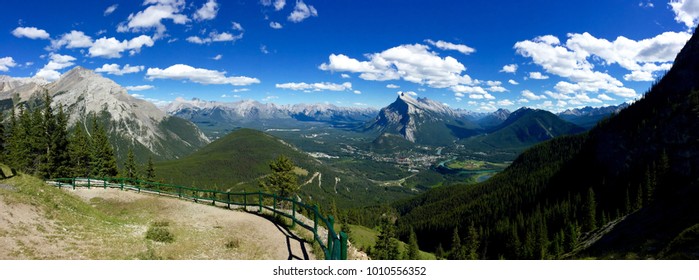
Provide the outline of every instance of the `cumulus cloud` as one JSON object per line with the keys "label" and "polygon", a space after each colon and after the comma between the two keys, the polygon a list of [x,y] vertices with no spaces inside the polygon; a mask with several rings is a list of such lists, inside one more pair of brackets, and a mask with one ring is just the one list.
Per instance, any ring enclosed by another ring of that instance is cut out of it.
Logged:
{"label": "cumulus cloud", "polygon": [[232,92],[237,93],[242,92],[246,92],[251,90],[248,88],[240,88],[238,89],[233,89]]}
{"label": "cumulus cloud", "polygon": [[69,49],[76,48],[88,48],[92,46],[93,42],[91,37],[86,35],[81,31],[72,30],[70,33],[63,34],[60,38],[51,41],[51,49],[56,50],[60,49],[64,46]]}
{"label": "cumulus cloud", "polygon": [[207,85],[210,84],[229,84],[235,86],[245,86],[260,83],[259,79],[242,76],[235,76],[229,77],[225,76],[226,72],[197,68],[188,65],[180,64],[176,64],[165,69],[155,68],[149,68],[146,73],[146,77],[150,80],[159,79],[188,80],[193,82]]}
{"label": "cumulus cloud", "polygon": [[529,78],[538,80],[542,80],[549,79],[549,76],[543,75],[542,73],[538,72],[530,72],[529,74]]}
{"label": "cumulus cloud", "polygon": [[515,73],[518,68],[518,65],[514,64],[511,64],[503,66],[500,72],[511,73]]}
{"label": "cumulus cloud", "polygon": [[301,22],[306,19],[310,17],[318,17],[318,12],[313,6],[305,4],[302,0],[297,0],[296,4],[294,9],[287,19],[292,22],[297,23]]}
{"label": "cumulus cloud", "polygon": [[107,16],[111,14],[118,8],[118,4],[114,4],[106,8],[103,14],[105,16]]}
{"label": "cumulus cloud", "polygon": [[507,83],[509,83],[513,85],[518,85],[520,84],[516,81],[511,79],[507,81],[509,82]]}
{"label": "cumulus cloud", "polygon": [[44,30],[43,29],[39,29],[35,27],[18,27],[11,32],[14,36],[19,38],[24,37],[31,39],[50,39],[50,34]]}
{"label": "cumulus cloud", "polygon": [[298,91],[339,91],[352,90],[352,85],[349,81],[341,84],[330,83],[326,82],[320,83],[314,83],[310,84],[303,82],[300,83],[292,83],[276,84],[275,86],[276,88],[293,90]]}
{"label": "cumulus cloud", "polygon": [[127,64],[122,67],[121,67],[117,64],[104,64],[103,66],[96,69],[95,70],[96,72],[107,73],[112,75],[116,75],[120,76],[126,74],[132,73],[136,73],[144,70],[144,66],[131,66]]}
{"label": "cumulus cloud", "polygon": [[389,84],[385,86],[387,87],[385,88],[394,89],[400,88],[400,86],[393,84]]}
{"label": "cumulus cloud", "polygon": [[2,57],[4,58],[0,58],[0,71],[4,72],[9,71],[9,68],[14,67],[17,65],[13,58],[11,57]]}
{"label": "cumulus cloud", "polygon": [[274,7],[276,11],[279,11],[283,9],[286,4],[286,1],[284,0],[275,0],[274,3]]}
{"label": "cumulus cloud", "polygon": [[435,42],[436,41],[430,40],[429,39],[424,41],[440,49],[445,50],[454,50],[462,53],[466,55],[468,55],[476,51],[475,49],[465,45],[461,44],[456,44],[440,40]]}
{"label": "cumulus cloud", "polygon": [[534,63],[544,68],[545,72],[565,78],[575,83],[580,90],[591,92],[596,92],[603,91],[610,92],[623,97],[634,98],[638,96],[635,90],[624,87],[620,81],[608,74],[603,72],[593,71],[594,65],[587,60],[589,54],[585,52],[576,51],[560,44],[560,42],[555,36],[548,35],[535,38],[534,40],[527,40],[515,43],[516,52],[524,57],[531,58]]}
{"label": "cumulus cloud", "polygon": [[95,41],[89,49],[89,57],[120,58],[123,51],[129,50],[131,55],[138,53],[143,46],[151,47],[155,44],[153,40],[150,36],[142,35],[128,40],[120,41],[113,37],[109,38],[103,37]]}
{"label": "cumulus cloud", "polygon": [[209,44],[213,42],[220,42],[237,41],[243,37],[243,33],[236,35],[226,32],[219,33],[215,31],[213,31],[208,34],[208,37],[201,38],[197,36],[191,36],[186,39],[188,42],[198,44]]}
{"label": "cumulus cloud", "polygon": [[242,31],[240,32],[244,31],[244,29],[240,23],[236,22],[232,22],[232,29],[238,31]]}
{"label": "cumulus cloud", "polygon": [[672,0],[669,4],[675,14],[675,20],[679,23],[683,23],[690,29],[694,28],[697,24],[697,19],[699,19],[699,1],[693,0]]}
{"label": "cumulus cloud", "polygon": [[223,57],[221,56],[223,55],[219,54],[215,56],[211,59],[215,60],[219,60]]}
{"label": "cumulus cloud", "polygon": [[197,10],[193,16],[194,19],[198,21],[208,20],[212,20],[216,17],[219,10],[218,3],[217,4],[215,0],[209,0],[199,9]]}
{"label": "cumulus cloud", "polygon": [[351,76],[347,74],[343,73],[342,75],[341,73],[341,78],[347,79],[351,78]]}
{"label": "cumulus cloud", "polygon": [[468,75],[460,75],[466,70],[465,66],[452,57],[448,56],[443,58],[434,52],[430,51],[428,46],[419,44],[413,45],[402,45],[377,53],[367,55],[368,60],[360,61],[342,54],[330,54],[328,63],[324,63],[319,66],[320,70],[330,71],[360,73],[359,77],[365,80],[378,81],[397,80],[402,79],[410,82],[437,88],[446,88],[461,85],[469,85],[473,82]]}
{"label": "cumulus cloud", "polygon": [[134,32],[141,32],[155,29],[157,33],[155,37],[156,39],[162,37],[167,29],[163,23],[163,20],[167,19],[171,20],[176,24],[185,24],[191,20],[185,15],[181,14],[185,6],[185,0],[145,0],[143,5],[149,5],[146,9],[135,14],[130,14],[127,20],[119,24],[117,30],[119,32],[125,32],[129,31]]}
{"label": "cumulus cloud", "polygon": [[35,74],[35,77],[42,78],[49,81],[53,81],[59,79],[61,74],[57,71],[74,65],[75,58],[71,56],[67,55],[62,55],[54,53],[49,53],[49,62],[41,69]]}
{"label": "cumulus cloud", "polygon": [[537,100],[546,99],[546,96],[544,95],[537,95],[532,92],[528,90],[524,90],[521,92],[521,96],[529,100]]}
{"label": "cumulus cloud", "polygon": [[[151,85],[139,85],[137,86],[126,86],[125,88],[129,91],[142,91],[152,89],[155,87]],[[137,97],[139,96],[133,95]],[[143,96],[139,97],[142,98],[142,97]]]}
{"label": "cumulus cloud", "polygon": [[501,100],[496,103],[500,106],[511,106],[515,104],[514,102],[513,102],[508,99],[503,99],[505,100]]}
{"label": "cumulus cloud", "polygon": [[502,82],[498,81],[487,81],[485,85],[490,86],[486,89],[491,92],[505,92],[508,90],[502,86]]}
{"label": "cumulus cloud", "polygon": [[597,97],[598,99],[606,101],[611,101],[616,100],[612,98],[605,94],[599,94]]}

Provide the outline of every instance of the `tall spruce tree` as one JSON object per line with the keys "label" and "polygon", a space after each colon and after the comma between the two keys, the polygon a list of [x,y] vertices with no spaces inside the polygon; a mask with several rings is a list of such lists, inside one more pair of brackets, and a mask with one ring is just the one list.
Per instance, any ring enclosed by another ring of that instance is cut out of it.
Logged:
{"label": "tall spruce tree", "polygon": [[591,231],[597,228],[596,212],[597,206],[595,198],[595,194],[592,188],[589,188],[585,199],[584,210],[583,208],[584,212],[583,231]]}
{"label": "tall spruce tree", "polygon": [[380,232],[377,238],[376,244],[372,250],[372,258],[379,260],[395,260],[399,259],[400,255],[398,248],[398,244],[395,239],[395,227],[391,221],[387,218],[381,219]]}
{"label": "tall spruce tree", "polygon": [[413,228],[411,228],[409,237],[407,255],[407,259],[412,260],[417,260],[421,259],[420,256],[419,251],[419,247],[418,243],[417,236]]}
{"label": "tall spruce tree", "polygon": [[137,167],[135,160],[135,157],[132,148],[129,148],[127,154],[127,159],[125,163],[124,164],[124,174],[127,178],[138,179],[139,179],[139,177]]}
{"label": "tall spruce tree", "polygon": [[98,124],[96,116],[93,119],[92,143],[93,143],[92,149],[91,166],[93,170],[93,175],[101,177],[112,177],[118,175],[118,170],[116,165],[116,161],[113,148],[108,139],[106,132],[102,126]]}
{"label": "tall spruce tree", "polygon": [[266,189],[271,189],[277,192],[279,196],[285,197],[289,197],[296,193],[300,190],[300,186],[297,181],[297,175],[293,173],[295,167],[291,159],[281,154],[275,161],[270,162],[269,166],[272,171],[272,173],[263,180],[260,181],[260,186]]}
{"label": "tall spruce tree", "polygon": [[52,107],[51,106],[52,99],[46,90],[44,94],[44,101],[42,110],[43,112],[41,120],[40,135],[37,139],[38,148],[42,151],[39,158],[39,174],[44,178],[51,178],[55,169],[53,157],[55,157],[54,145],[52,145],[53,136],[56,131],[56,122]]}
{"label": "tall spruce tree", "polygon": [[156,175],[154,165],[152,158],[152,156],[149,156],[149,157],[146,169],[146,179],[149,181],[154,181],[156,177]]}
{"label": "tall spruce tree", "polygon": [[55,129],[51,135],[50,141],[50,145],[52,153],[49,159],[49,166],[53,166],[50,173],[50,178],[66,177],[70,175],[72,163],[70,157],[69,148],[68,129],[67,131],[68,119],[64,111],[62,105],[60,105],[55,117]]}
{"label": "tall spruce tree", "polygon": [[11,122],[10,137],[8,141],[8,164],[17,170],[26,172],[26,168],[29,164],[30,160],[30,146],[31,148],[29,133],[32,124],[30,115],[24,108],[20,106],[18,115],[15,119],[15,113],[13,107],[11,118]]}
{"label": "tall spruce tree", "polygon": [[91,168],[90,169],[92,147],[91,140],[87,135],[84,126],[82,122],[77,122],[71,135],[68,147],[71,161],[71,169],[70,176],[75,177],[86,177],[90,176]]}

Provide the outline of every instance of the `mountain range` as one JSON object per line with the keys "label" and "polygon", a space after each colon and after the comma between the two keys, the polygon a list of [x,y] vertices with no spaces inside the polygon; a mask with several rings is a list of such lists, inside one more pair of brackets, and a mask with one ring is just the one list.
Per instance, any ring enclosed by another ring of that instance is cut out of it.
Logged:
{"label": "mountain range", "polygon": [[104,126],[117,153],[121,158],[125,158],[128,149],[132,148],[141,160],[145,160],[151,154],[157,159],[172,159],[185,155],[209,143],[209,139],[193,123],[177,117],[169,116],[150,102],[130,96],[125,89],[113,81],[82,67],[76,67],[62,75],[59,79],[51,83],[38,79],[17,79],[6,77],[0,77],[0,103],[5,111],[15,106],[34,106],[43,102],[43,95],[47,93],[52,96],[52,107],[57,108],[60,103],[69,117],[69,127],[74,127],[79,124],[84,125],[89,133],[91,118],[96,118]]}

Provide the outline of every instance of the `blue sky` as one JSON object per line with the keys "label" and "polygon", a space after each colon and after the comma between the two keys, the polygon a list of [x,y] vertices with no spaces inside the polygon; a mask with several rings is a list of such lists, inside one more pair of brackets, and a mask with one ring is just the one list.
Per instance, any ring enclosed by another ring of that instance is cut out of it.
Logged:
{"label": "blue sky", "polygon": [[0,75],[54,79],[77,65],[92,69],[128,88],[131,94],[161,104],[178,98],[229,101],[249,99],[280,104],[301,103],[330,103],[340,106],[370,106],[380,108],[392,102],[399,91],[440,101],[452,107],[480,111],[492,111],[498,108],[514,109],[523,106],[559,111],[569,108],[618,104],[639,98],[656,78],[669,68],[676,54],[690,36],[699,17],[699,0],[668,1],[506,1],[388,0],[382,1],[330,0],[200,0],[88,1],[44,1],[4,0],[0,29]]}

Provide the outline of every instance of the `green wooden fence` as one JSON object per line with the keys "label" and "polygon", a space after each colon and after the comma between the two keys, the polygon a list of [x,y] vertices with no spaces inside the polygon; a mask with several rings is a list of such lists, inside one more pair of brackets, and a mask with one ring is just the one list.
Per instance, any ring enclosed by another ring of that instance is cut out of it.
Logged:
{"label": "green wooden fence", "polygon": [[[332,215],[325,217],[320,213],[316,205],[312,206],[295,200],[271,194],[260,192],[247,192],[237,193],[200,189],[127,178],[55,178],[47,181],[61,188],[65,187],[110,188],[147,192],[193,200],[197,202],[209,202],[213,205],[220,203],[230,209],[231,205],[244,207],[247,212],[249,207],[256,208],[259,213],[266,209],[274,213],[291,219],[292,223],[307,229],[313,233],[315,242],[319,244],[324,253],[326,260],[347,260],[347,234],[341,231],[338,235],[334,229],[334,219]],[[328,233],[325,241],[318,233],[319,225],[326,227]],[[310,221],[305,221],[300,217],[305,215]]]}

